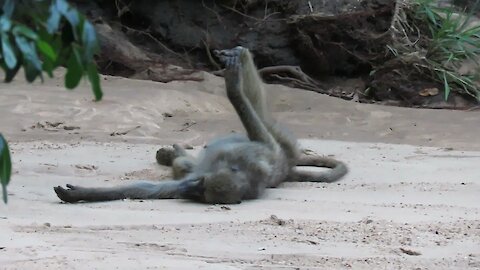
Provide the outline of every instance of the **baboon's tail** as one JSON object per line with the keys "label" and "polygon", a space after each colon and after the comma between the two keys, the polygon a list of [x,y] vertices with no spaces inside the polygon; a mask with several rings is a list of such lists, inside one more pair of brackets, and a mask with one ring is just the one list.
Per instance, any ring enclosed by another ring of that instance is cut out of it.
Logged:
{"label": "baboon's tail", "polygon": [[[348,169],[345,163],[335,159],[321,156],[310,156],[302,155],[298,160],[296,166],[293,170],[291,180],[289,181],[304,182],[325,182],[329,183],[334,182],[338,180],[348,173]],[[309,167],[324,167],[332,169],[330,170],[321,172],[311,171],[300,171],[298,167]]]}

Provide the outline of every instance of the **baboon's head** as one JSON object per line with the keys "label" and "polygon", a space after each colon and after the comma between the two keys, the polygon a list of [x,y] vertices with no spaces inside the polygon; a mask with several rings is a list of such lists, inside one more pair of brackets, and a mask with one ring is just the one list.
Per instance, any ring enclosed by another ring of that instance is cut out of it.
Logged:
{"label": "baboon's head", "polygon": [[212,204],[220,203],[221,204],[235,204],[240,203],[248,187],[246,174],[235,169],[222,168],[216,172],[199,177],[195,180],[186,182],[182,185],[182,194],[184,198],[196,200]]}
{"label": "baboon's head", "polygon": [[224,203],[231,204],[240,203],[247,189],[247,178],[244,172],[237,171],[233,170],[223,169],[205,178],[203,185],[205,189],[204,194],[204,198],[205,202],[210,203]]}

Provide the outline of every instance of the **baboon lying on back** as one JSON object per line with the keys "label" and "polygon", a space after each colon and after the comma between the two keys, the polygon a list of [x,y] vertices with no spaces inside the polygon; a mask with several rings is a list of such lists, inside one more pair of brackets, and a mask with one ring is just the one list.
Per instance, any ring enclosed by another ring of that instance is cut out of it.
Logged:
{"label": "baboon lying on back", "polygon": [[[172,166],[175,180],[167,180],[159,182],[142,182],[124,186],[105,188],[90,188],[68,185],[66,189],[60,186],[53,188],[60,199],[70,203],[81,201],[103,201],[123,199],[167,199],[182,198],[207,203],[239,203],[243,200],[258,198],[266,188],[275,187],[285,181],[333,182],[339,179],[347,173],[347,167],[342,162],[324,157],[300,155],[296,140],[288,131],[277,124],[266,109],[265,93],[258,73],[249,50],[241,46],[229,50],[215,51],[216,56],[225,64],[225,79],[227,95],[247,132],[247,136],[234,135],[214,140],[205,147],[196,159],[188,155],[185,150],[175,144],[173,149],[163,148],[157,152],[157,161],[162,164]],[[326,172],[307,172],[298,170],[297,166],[311,166],[332,168]]]}

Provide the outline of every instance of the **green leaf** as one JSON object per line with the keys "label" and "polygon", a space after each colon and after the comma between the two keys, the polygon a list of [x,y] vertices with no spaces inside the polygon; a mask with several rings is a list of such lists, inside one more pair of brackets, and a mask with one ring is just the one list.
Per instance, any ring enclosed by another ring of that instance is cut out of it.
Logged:
{"label": "green leaf", "polygon": [[90,63],[87,69],[87,73],[93,92],[95,96],[95,100],[98,101],[102,99],[103,95],[103,94],[100,83],[100,79],[96,65],[94,63]]}
{"label": "green leaf", "polygon": [[15,36],[15,40],[18,47],[22,53],[24,58],[24,61],[29,62],[37,71],[41,71],[42,69],[42,64],[37,54],[35,43],[32,41],[27,40],[25,37],[21,36]]}
{"label": "green leaf", "polygon": [[7,33],[2,33],[1,35],[2,49],[2,54],[6,65],[8,69],[14,69],[17,64],[17,58],[13,49],[10,43],[9,37]]}
{"label": "green leaf", "polygon": [[55,3],[56,8],[59,12],[63,14],[67,12],[69,7],[68,3],[64,0],[56,0]]}
{"label": "green leaf", "polygon": [[78,36],[75,30],[76,29],[71,26],[72,25],[66,24],[62,27],[61,36],[61,38],[63,45],[61,46],[66,47],[70,47],[72,43],[78,40]]}
{"label": "green leaf", "polygon": [[434,14],[431,9],[427,7],[426,9],[425,7],[425,12],[428,18],[432,23],[436,24],[437,22],[437,21]]}
{"label": "green leaf", "polygon": [[10,152],[8,148],[8,145],[2,134],[0,134],[0,183],[2,187],[3,199],[6,204],[7,202],[7,192],[6,188],[10,181],[12,166],[10,155]]}
{"label": "green leaf", "polygon": [[11,28],[12,24],[11,20],[7,17],[3,16],[0,16],[0,31],[3,32],[8,32]]}
{"label": "green leaf", "polygon": [[61,12],[65,17],[74,29],[75,28],[79,25],[80,19],[80,17],[77,10],[72,8],[71,8],[64,12]]}
{"label": "green leaf", "polygon": [[49,58],[45,58],[43,64],[42,69],[47,73],[50,78],[53,78],[54,63]]}
{"label": "green leaf", "polygon": [[16,25],[12,30],[13,34],[16,36],[20,34],[33,40],[37,40],[38,39],[38,35],[32,30],[28,27],[21,25]]}
{"label": "green leaf", "polygon": [[23,64],[25,75],[25,77],[28,82],[32,82],[36,79],[39,74],[40,76],[41,71],[36,68],[35,67],[33,64],[25,59]]}
{"label": "green leaf", "polygon": [[445,100],[449,100],[448,99],[450,92],[450,86],[446,77],[445,71],[443,74],[444,86],[444,91],[445,97],[444,95]]}
{"label": "green leaf", "polygon": [[84,59],[84,61],[91,61],[92,58],[93,60],[93,56],[98,50],[98,44],[96,34],[96,32],[93,26],[89,21],[85,20],[83,28],[82,37],[83,44],[85,48]]}
{"label": "green leaf", "polygon": [[43,55],[53,62],[55,62],[57,58],[57,55],[53,49],[50,44],[40,39],[41,40],[38,40],[36,44],[39,50],[42,54]]}
{"label": "green leaf", "polygon": [[[55,61],[53,61],[55,67],[59,65],[64,65],[66,61],[64,61],[62,56],[62,52],[66,49],[62,43],[60,35],[58,35],[58,33],[53,34],[49,34],[47,30],[44,28],[40,28],[38,32],[39,38],[42,42],[40,43],[44,43],[48,44],[47,47],[50,47],[51,49],[54,53],[56,57],[55,56]],[[49,58],[49,53],[50,52],[46,51],[47,50],[51,51],[48,49],[44,50],[46,46],[42,46],[42,45],[37,42],[37,46],[40,53],[41,53],[48,58]]]}
{"label": "green leaf", "polygon": [[24,67],[25,75],[28,82],[33,82],[37,76],[41,75],[42,67],[42,63],[38,57],[35,45],[35,43],[26,39],[25,37],[21,36],[15,36],[15,40],[18,47],[23,55],[23,59],[24,59],[23,63]]}
{"label": "green leaf", "polygon": [[8,19],[9,18],[12,16],[15,6],[14,2],[16,1],[10,0],[6,0],[4,3],[2,9],[4,17],[5,15]]}
{"label": "green leaf", "polygon": [[20,62],[17,62],[17,65],[12,69],[6,68],[5,71],[5,77],[4,82],[7,83],[11,82],[14,78],[18,72],[20,70],[21,66]]}
{"label": "green leaf", "polygon": [[70,56],[67,63],[67,72],[65,78],[65,87],[69,89],[72,89],[76,87],[79,83],[83,75],[83,68],[80,60],[78,56],[78,53],[74,47],[73,52]]}
{"label": "green leaf", "polygon": [[50,13],[49,17],[47,21],[47,29],[48,33],[52,34],[57,31],[60,23],[61,15],[56,6],[54,3],[52,3],[49,9]]}
{"label": "green leaf", "polygon": [[[66,18],[70,25],[65,25],[65,28],[66,28],[70,30],[71,30],[71,34],[74,40],[79,42],[80,36],[79,24],[80,18],[77,11],[74,9],[70,9],[69,11],[64,14],[65,18]],[[64,33],[65,31],[66,30],[64,28]]]}

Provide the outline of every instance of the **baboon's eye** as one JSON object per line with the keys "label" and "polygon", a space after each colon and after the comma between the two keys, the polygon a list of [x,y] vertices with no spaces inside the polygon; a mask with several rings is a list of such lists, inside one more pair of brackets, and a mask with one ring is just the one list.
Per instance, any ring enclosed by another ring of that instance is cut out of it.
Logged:
{"label": "baboon's eye", "polygon": [[239,170],[238,166],[231,166],[230,168],[232,172],[238,172]]}

